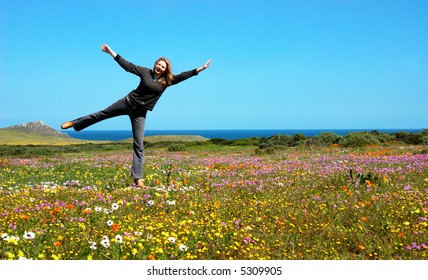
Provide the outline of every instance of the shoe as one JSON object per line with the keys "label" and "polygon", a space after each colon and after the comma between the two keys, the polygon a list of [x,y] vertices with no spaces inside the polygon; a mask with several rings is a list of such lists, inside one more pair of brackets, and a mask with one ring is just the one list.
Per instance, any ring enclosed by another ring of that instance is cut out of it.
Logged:
{"label": "shoe", "polygon": [[71,127],[73,127],[73,122],[69,121],[65,122],[61,125],[62,130],[63,129],[67,129]]}
{"label": "shoe", "polygon": [[144,187],[143,180],[141,179],[134,179],[134,182],[137,187]]}

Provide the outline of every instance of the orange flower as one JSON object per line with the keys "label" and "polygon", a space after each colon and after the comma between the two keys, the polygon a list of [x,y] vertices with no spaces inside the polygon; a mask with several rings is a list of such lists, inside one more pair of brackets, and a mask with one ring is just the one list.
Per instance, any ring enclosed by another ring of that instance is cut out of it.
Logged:
{"label": "orange flower", "polygon": [[405,233],[401,232],[398,234],[399,238],[401,238],[405,237]]}
{"label": "orange flower", "polygon": [[61,243],[60,241],[56,241],[55,243],[54,241],[54,246],[58,247],[62,244]]}
{"label": "orange flower", "polygon": [[22,215],[21,218],[26,221],[28,220],[29,216],[27,215]]}
{"label": "orange flower", "polygon": [[359,244],[358,247],[359,250],[364,250],[365,248],[363,245]]}
{"label": "orange flower", "polygon": [[148,258],[150,259],[148,260],[155,260],[156,259],[154,255],[150,254]]}
{"label": "orange flower", "polygon": [[214,202],[215,207],[218,208],[220,205],[220,203],[216,201],[217,202]]}
{"label": "orange flower", "polygon": [[365,216],[360,219],[364,222],[368,221],[367,220],[367,216],[366,218]]}
{"label": "orange flower", "polygon": [[90,209],[85,209],[84,208],[83,213],[88,215],[89,213],[90,215],[91,211]]}
{"label": "orange flower", "polygon": [[115,224],[114,223],[111,227],[113,232],[114,232],[118,231],[119,227],[119,225]]}
{"label": "orange flower", "polygon": [[55,208],[49,212],[51,213],[49,214],[54,215],[60,212],[60,209],[59,208]]}
{"label": "orange flower", "polygon": [[75,206],[71,204],[67,204],[66,207],[67,209],[72,210],[76,207]]}

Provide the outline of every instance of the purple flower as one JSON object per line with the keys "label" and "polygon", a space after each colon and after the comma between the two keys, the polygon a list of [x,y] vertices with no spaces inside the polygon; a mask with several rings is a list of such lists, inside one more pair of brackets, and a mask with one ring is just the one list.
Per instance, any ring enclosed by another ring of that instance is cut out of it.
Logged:
{"label": "purple flower", "polygon": [[407,251],[411,250],[411,247],[408,245],[407,244],[405,248]]}

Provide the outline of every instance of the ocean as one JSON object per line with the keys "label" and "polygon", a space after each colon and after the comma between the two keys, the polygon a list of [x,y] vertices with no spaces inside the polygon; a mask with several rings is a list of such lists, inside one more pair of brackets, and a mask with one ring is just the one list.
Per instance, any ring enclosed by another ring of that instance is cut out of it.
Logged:
{"label": "ocean", "polygon": [[[222,138],[230,140],[255,137],[261,138],[262,137],[270,137],[276,135],[287,135],[302,134],[308,137],[316,136],[324,132],[331,132],[343,136],[351,132],[360,132],[376,130],[380,132],[391,133],[405,131],[412,133],[422,132],[422,129],[256,129],[252,130],[246,129],[239,129],[235,130],[145,130],[145,136],[174,135],[196,135],[211,139],[216,138]],[[88,140],[98,140],[111,141],[132,138],[132,130],[85,130],[78,132],[71,130],[64,133],[74,138]]]}

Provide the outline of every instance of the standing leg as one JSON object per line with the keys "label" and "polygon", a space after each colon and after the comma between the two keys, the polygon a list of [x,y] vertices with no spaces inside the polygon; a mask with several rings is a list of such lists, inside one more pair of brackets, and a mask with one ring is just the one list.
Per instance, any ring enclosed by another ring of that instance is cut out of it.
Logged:
{"label": "standing leg", "polygon": [[142,178],[142,173],[144,161],[144,148],[143,144],[145,124],[146,117],[147,111],[145,110],[138,110],[133,112],[129,115],[131,122],[132,126],[133,138],[133,161],[131,175],[133,178],[137,180]]}
{"label": "standing leg", "polygon": [[106,119],[122,115],[128,115],[130,110],[128,106],[126,98],[122,98],[111,105],[105,109],[77,119],[72,121],[72,125],[75,131],[79,131],[98,122],[102,121]]}

